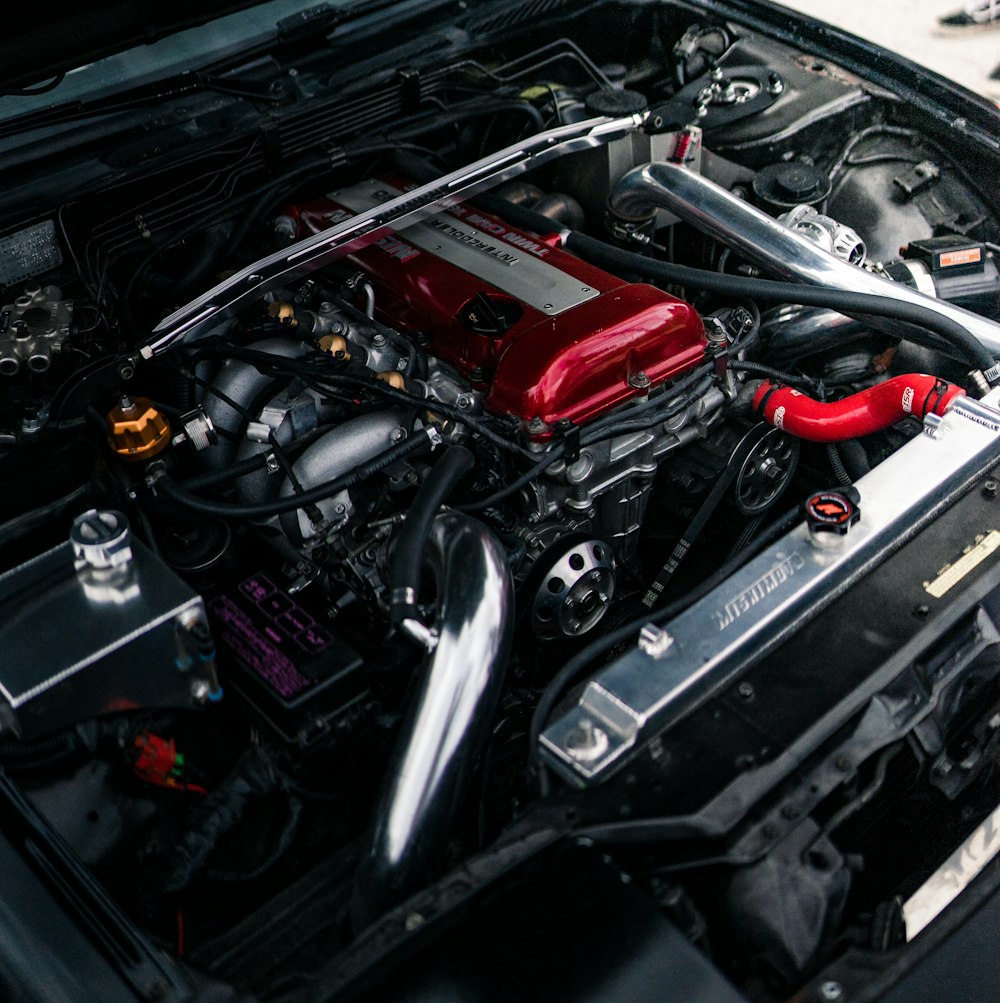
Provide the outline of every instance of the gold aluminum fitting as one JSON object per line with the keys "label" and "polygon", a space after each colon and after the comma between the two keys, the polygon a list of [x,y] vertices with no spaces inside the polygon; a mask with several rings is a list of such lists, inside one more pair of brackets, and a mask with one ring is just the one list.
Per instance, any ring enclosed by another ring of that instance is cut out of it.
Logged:
{"label": "gold aluminum fitting", "polygon": [[134,462],[147,460],[162,451],[171,440],[171,426],[166,416],[156,409],[149,399],[140,397],[130,398],[124,395],[119,404],[109,412],[106,418],[109,430],[109,441],[113,450],[121,459]]}
{"label": "gold aluminum fitting", "polygon": [[287,326],[296,326],[298,322],[295,316],[295,309],[293,305],[285,302],[274,302],[269,305],[267,310],[268,316],[276,320],[281,324]]}
{"label": "gold aluminum fitting", "polygon": [[378,373],[376,377],[379,381],[384,382],[394,389],[399,390],[405,390],[405,380],[403,374],[397,371],[388,371]]}
{"label": "gold aluminum fitting", "polygon": [[348,348],[348,343],[344,337],[340,335],[327,335],[320,338],[318,343],[319,349],[345,361],[349,361],[351,357]]}

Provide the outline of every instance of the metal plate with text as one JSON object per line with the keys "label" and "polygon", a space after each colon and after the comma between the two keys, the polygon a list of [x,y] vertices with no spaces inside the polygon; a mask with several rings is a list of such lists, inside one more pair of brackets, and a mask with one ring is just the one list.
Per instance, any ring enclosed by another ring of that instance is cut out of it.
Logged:
{"label": "metal plate with text", "polygon": [[634,756],[654,737],[730,682],[753,661],[772,650],[807,617],[814,615],[880,559],[938,516],[985,466],[1000,456],[1000,391],[994,390],[981,402],[959,397],[946,417],[930,422],[923,435],[911,441],[857,482],[861,521],[835,546],[816,546],[803,524],[769,547],[664,627],[663,644],[654,644],[657,627],[639,645],[592,677],[572,711],[553,721],[541,736],[541,755],[550,766],[575,785],[598,783]]}
{"label": "metal plate with text", "polygon": [[[578,280],[543,260],[548,246],[529,240],[504,226],[498,226],[498,232],[486,232],[475,225],[496,227],[496,222],[474,213],[463,213],[463,206],[453,213],[443,212],[407,227],[399,233],[400,239],[420,250],[430,253],[481,279],[497,289],[550,316],[554,316],[597,297],[599,291],[582,285]],[[402,195],[401,191],[373,178],[356,186],[330,194],[332,200],[357,214]]]}

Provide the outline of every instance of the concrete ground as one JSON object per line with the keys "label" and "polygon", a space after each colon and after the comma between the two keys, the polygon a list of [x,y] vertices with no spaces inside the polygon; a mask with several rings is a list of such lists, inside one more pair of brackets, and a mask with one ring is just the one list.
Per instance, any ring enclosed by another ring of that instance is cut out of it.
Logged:
{"label": "concrete ground", "polygon": [[937,18],[960,7],[964,0],[780,0],[784,5],[828,22],[897,52],[1000,103],[1000,81],[990,79],[990,75],[1000,62],[1000,27],[967,30],[962,33],[951,33],[946,37],[936,34]]}

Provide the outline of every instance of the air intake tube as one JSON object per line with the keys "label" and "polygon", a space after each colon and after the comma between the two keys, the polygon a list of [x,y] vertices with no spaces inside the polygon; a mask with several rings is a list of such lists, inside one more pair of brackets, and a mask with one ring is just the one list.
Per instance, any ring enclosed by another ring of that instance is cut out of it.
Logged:
{"label": "air intake tube", "polygon": [[705,177],[677,164],[658,162],[633,169],[622,178],[613,191],[609,205],[612,213],[633,221],[661,207],[739,253],[749,261],[788,281],[891,299],[936,314],[963,327],[995,358],[1000,357],[1000,324],[940,300],[922,294],[908,286],[874,274],[838,258]]}
{"label": "air intake tube", "polygon": [[388,909],[435,878],[444,846],[461,808],[486,743],[504,677],[511,641],[513,621],[513,587],[503,548],[486,526],[466,516],[450,512],[438,517],[431,527],[426,557],[438,589],[436,624],[366,840],[355,883],[351,923],[359,931]]}

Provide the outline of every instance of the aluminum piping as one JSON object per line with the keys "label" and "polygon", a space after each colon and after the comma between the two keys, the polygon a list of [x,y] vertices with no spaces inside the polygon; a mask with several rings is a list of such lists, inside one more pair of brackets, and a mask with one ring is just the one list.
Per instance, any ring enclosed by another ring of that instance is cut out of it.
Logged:
{"label": "aluminum piping", "polygon": [[[206,470],[221,470],[233,462],[246,422],[244,415],[226,401],[231,401],[245,408],[250,407],[258,396],[270,385],[278,382],[273,376],[262,373],[251,363],[236,359],[227,359],[211,382],[215,392],[206,392],[203,402],[204,410],[220,434],[215,446],[200,453],[201,463]],[[256,341],[248,347],[252,350],[285,358],[294,358],[304,355],[310,349],[306,343],[287,337],[274,337]]]}
{"label": "aluminum piping", "polygon": [[886,297],[921,306],[956,321],[974,335],[995,358],[1000,356],[1000,324],[843,261],[707,178],[674,163],[658,162],[633,169],[620,180],[610,197],[612,211],[635,219],[656,208],[663,208],[741,254],[746,259],[788,281]]}
{"label": "aluminum piping", "polygon": [[427,555],[438,589],[437,641],[428,653],[384,783],[356,877],[352,916],[356,930],[431,880],[483,750],[503,682],[513,627],[513,587],[502,546],[480,522],[454,512],[437,517],[431,531]]}
{"label": "aluminum piping", "polygon": [[[295,481],[301,489],[309,489],[340,478],[378,455],[406,437],[406,417],[401,410],[389,408],[348,419],[320,437],[302,453],[293,465],[294,480],[290,477],[282,481],[280,498],[290,497],[296,492]],[[301,510],[285,513],[281,518],[282,529],[293,543],[308,540],[316,534],[311,517]],[[346,490],[315,504],[324,518],[334,523],[350,517],[354,507]]]}

